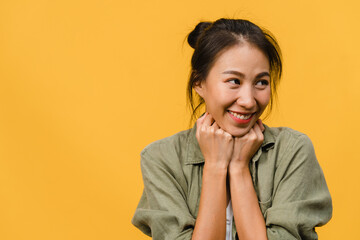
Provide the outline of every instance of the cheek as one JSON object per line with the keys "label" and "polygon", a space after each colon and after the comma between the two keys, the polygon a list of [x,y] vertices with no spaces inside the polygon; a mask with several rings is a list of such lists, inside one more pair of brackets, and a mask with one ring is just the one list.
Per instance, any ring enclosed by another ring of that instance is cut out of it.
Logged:
{"label": "cheek", "polygon": [[207,94],[207,96],[205,100],[207,106],[214,108],[213,110],[219,111],[220,110],[231,103],[231,98],[228,92],[224,91],[220,88],[216,88],[218,89],[210,89],[213,91],[208,91]]}
{"label": "cheek", "polygon": [[262,108],[267,108],[265,107],[269,104],[271,95],[270,90],[269,91],[265,91],[260,93],[258,97],[258,101]]}

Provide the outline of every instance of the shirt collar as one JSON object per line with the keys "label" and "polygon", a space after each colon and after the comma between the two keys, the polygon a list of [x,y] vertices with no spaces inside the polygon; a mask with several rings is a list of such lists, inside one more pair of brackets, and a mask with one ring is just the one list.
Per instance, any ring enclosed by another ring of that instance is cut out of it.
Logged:
{"label": "shirt collar", "polygon": [[[199,164],[204,163],[204,158],[201,152],[199,144],[196,138],[196,123],[195,123],[193,128],[191,129],[187,138],[186,147],[186,156],[185,163],[186,165],[191,164]],[[263,151],[267,151],[273,147],[275,143],[275,138],[272,132],[269,127],[264,124],[265,129],[263,133],[264,135],[264,140],[260,148],[257,153],[255,153],[253,158],[252,161],[256,161],[260,158],[259,157]]]}

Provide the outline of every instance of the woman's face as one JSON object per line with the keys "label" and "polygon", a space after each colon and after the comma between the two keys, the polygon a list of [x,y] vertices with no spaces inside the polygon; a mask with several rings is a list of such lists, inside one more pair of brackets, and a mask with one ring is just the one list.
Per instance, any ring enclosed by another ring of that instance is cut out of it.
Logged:
{"label": "woman's face", "polygon": [[235,137],[240,137],[245,135],[254,125],[264,111],[270,100],[271,91],[270,84],[269,62],[267,57],[256,47],[246,42],[229,48],[219,56],[210,70],[207,78],[194,87],[197,92],[205,101],[206,107],[206,111],[211,114],[218,125],[221,128]]}

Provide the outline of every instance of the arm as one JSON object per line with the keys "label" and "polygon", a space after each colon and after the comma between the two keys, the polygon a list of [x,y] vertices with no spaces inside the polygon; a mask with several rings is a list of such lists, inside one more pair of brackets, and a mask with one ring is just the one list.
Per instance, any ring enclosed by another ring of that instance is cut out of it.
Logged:
{"label": "arm", "polygon": [[323,173],[316,158],[313,146],[310,139],[305,135],[298,135],[296,138],[289,141],[286,149],[278,151],[282,154],[278,156],[279,159],[274,178],[274,187],[271,207],[267,209],[265,214],[266,218],[267,233],[269,240],[288,239],[317,239],[317,235],[315,231],[315,227],[324,225],[330,220],[332,213],[332,206],[331,199]]}
{"label": "arm", "polygon": [[260,119],[249,132],[242,137],[235,139],[233,157],[230,163],[229,168],[230,190],[236,227],[239,238],[242,240],[254,239],[259,240],[267,239],[265,222],[259,206],[258,199],[253,184],[250,172],[248,165],[251,158],[259,148],[264,139],[262,132],[264,129]]}
{"label": "arm", "polygon": [[192,239],[212,239],[216,240],[225,238],[226,228],[226,207],[227,203],[226,188],[226,183],[227,169],[218,169],[206,166],[205,164],[203,172],[202,187],[198,214],[194,231]]}
{"label": "arm", "polygon": [[[167,149],[166,145],[156,143],[144,150],[141,155],[141,166],[144,184],[144,192],[133,218],[132,223],[146,234],[153,237],[154,240],[167,239],[224,239],[226,228],[226,205],[227,201],[226,186],[226,176],[228,163],[231,155],[232,145],[232,136],[222,131],[215,131],[216,124],[211,126],[212,118],[210,115],[205,122],[208,125],[202,129],[205,131],[200,134],[200,128],[196,127],[197,133],[197,137],[205,159],[205,164],[203,169],[202,186],[198,214],[195,225],[195,220],[194,213],[190,213],[188,202],[188,182],[184,175],[182,163],[177,159],[177,154],[172,155]],[[205,121],[198,120],[198,124],[202,125]],[[227,155],[225,154],[224,148],[230,151]]]}
{"label": "arm", "polygon": [[[240,169],[241,161],[231,161],[229,166],[230,170],[230,176],[234,181],[230,181],[231,190],[236,226],[240,239],[250,239],[260,232],[261,235],[253,239],[259,239],[263,238],[265,229],[268,240],[318,239],[314,227],[323,225],[330,220],[332,212],[331,198],[325,181],[323,173],[316,159],[315,153],[310,139],[305,135],[297,133],[290,136],[283,134],[278,140],[276,148],[272,150],[275,158],[277,159],[272,185],[268,187],[274,190],[271,199],[267,203],[270,207],[263,210],[265,220],[266,228],[264,228],[263,222],[259,216],[259,207],[257,198],[252,186],[251,178],[248,173],[247,162]],[[254,152],[250,150],[237,153],[243,159],[248,159],[243,155],[247,152]],[[250,220],[251,226],[245,226]],[[247,149],[243,145],[240,149]],[[243,190],[243,194],[236,195]],[[240,144],[234,143],[234,152],[235,146]],[[244,210],[242,211],[236,210],[236,208]]]}
{"label": "arm", "polygon": [[230,188],[231,196],[236,227],[239,238],[243,240],[250,239],[257,239],[255,240],[267,239],[266,232],[266,228],[264,218],[259,207],[257,196],[255,191],[253,185],[249,169],[245,170],[236,169],[232,169],[229,173],[230,177]]}
{"label": "arm", "polygon": [[177,161],[168,162],[166,157],[159,150],[158,145],[149,150],[145,149],[141,155],[141,167],[144,185],[144,191],[133,218],[132,223],[143,232],[155,240],[178,239],[191,239],[192,234],[195,223],[195,219],[190,212],[186,202],[186,192],[183,188],[185,180],[181,175],[181,163]]}
{"label": "arm", "polygon": [[228,165],[231,158],[233,146],[233,137],[219,128],[210,114],[206,114],[197,121],[197,129],[196,136],[203,155],[205,159],[205,162],[203,171],[202,188],[201,192],[199,210],[192,239],[195,240],[199,239],[203,240],[212,239],[217,240],[225,238],[226,230],[226,207],[228,202],[226,181]]}

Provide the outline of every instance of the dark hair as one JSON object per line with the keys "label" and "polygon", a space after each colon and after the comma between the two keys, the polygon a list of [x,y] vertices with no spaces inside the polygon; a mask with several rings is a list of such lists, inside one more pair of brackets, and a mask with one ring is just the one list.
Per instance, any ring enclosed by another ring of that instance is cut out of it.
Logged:
{"label": "dark hair", "polygon": [[187,97],[192,111],[191,122],[197,118],[197,112],[204,101],[196,92],[193,92],[193,87],[201,81],[205,80],[211,68],[220,54],[227,49],[237,44],[247,42],[254,45],[262,51],[269,58],[270,71],[271,79],[270,77],[271,95],[270,101],[267,112],[271,111],[276,93],[277,86],[280,80],[282,72],[282,68],[281,51],[275,37],[268,31],[259,27],[253,23],[247,20],[237,19],[226,19],[222,18],[212,22],[200,22],[188,36],[187,40],[190,46],[195,49],[191,61],[191,71],[187,88]]}

